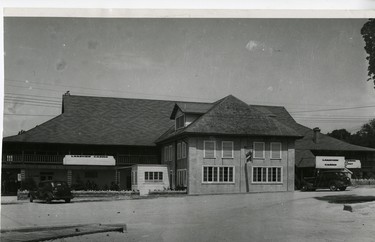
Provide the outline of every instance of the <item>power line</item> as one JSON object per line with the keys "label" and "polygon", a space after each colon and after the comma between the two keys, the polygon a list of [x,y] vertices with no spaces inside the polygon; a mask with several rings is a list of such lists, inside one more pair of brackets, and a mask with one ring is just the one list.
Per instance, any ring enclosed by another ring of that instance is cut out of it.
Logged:
{"label": "power line", "polygon": [[296,113],[313,112],[318,112],[329,111],[333,111],[346,110],[357,109],[368,108],[375,107],[375,105],[367,105],[369,106],[364,106],[350,107],[344,108],[328,109],[312,110],[297,111],[289,112],[292,113]]}
{"label": "power line", "polygon": [[[32,103],[22,103],[22,105],[38,106],[46,107],[57,108],[61,108],[61,105],[40,105]],[[18,104],[13,102],[8,101],[4,101],[4,103],[13,104]]]}
{"label": "power line", "polygon": [[[51,86],[49,85],[55,86],[80,89],[89,90],[109,92],[120,93],[137,94],[149,96],[170,97],[176,97],[180,98],[193,99],[208,100],[212,101],[212,99],[196,97],[190,97],[174,95],[156,94],[137,92],[132,92],[121,90],[104,89],[103,87],[102,89],[87,87],[83,87],[67,85],[53,84],[36,82],[34,81],[30,81],[27,83],[25,81],[19,80],[10,79],[4,78],[8,82],[19,82],[27,84],[31,83],[33,83],[39,85],[46,85]],[[38,88],[36,87],[31,88],[33,89],[48,90],[55,91],[57,90],[55,90]],[[6,86],[21,87],[23,86],[8,85]],[[86,93],[88,92],[82,94],[92,95],[92,93]]]}
{"label": "power line", "polygon": [[[82,89],[89,90],[102,91],[122,93],[137,94],[149,96],[170,97],[174,97],[194,99],[208,100],[212,99],[202,98],[190,97],[174,95],[167,95],[153,94],[138,92],[131,92],[120,90],[102,89],[86,87],[82,87],[67,85],[53,84],[36,82],[34,81],[30,81],[27,83],[24,82],[26,81],[10,79],[4,78],[8,82],[21,82],[26,84],[31,83],[33,83],[39,85],[48,85],[72,88]],[[375,107],[375,105],[370,105],[366,106],[351,107],[335,108],[330,109],[308,110],[294,111],[288,112],[292,114],[296,113],[317,112],[334,111],[345,110],[358,109]],[[61,93],[61,92],[54,89],[50,89],[37,87],[31,87],[31,90],[34,89],[50,91]],[[93,95],[92,93],[84,92],[78,92],[76,93],[87,95]],[[26,88],[28,88],[24,86],[12,85],[8,84],[7,86]],[[303,105],[308,105],[313,106],[315,105],[313,104],[300,104]],[[268,103],[273,104],[276,104],[274,103],[268,102]],[[267,103],[266,101],[261,103]],[[299,105],[297,104],[292,104],[295,105]],[[320,105],[316,105],[314,106],[319,106]],[[258,101],[253,101],[256,102]],[[323,105],[326,106],[328,105]]]}
{"label": "power line", "polygon": [[9,97],[5,96],[4,99],[5,100],[12,101],[29,102],[39,102],[44,103],[59,104],[60,106],[61,102],[59,101],[49,100],[43,99],[33,98],[13,97]]}
{"label": "power line", "polygon": [[22,97],[27,96],[34,97],[43,98],[52,99],[61,100],[61,98],[48,96],[36,95],[26,94],[18,93],[20,94],[14,93],[9,93],[5,92],[4,94],[10,96],[20,96]]}

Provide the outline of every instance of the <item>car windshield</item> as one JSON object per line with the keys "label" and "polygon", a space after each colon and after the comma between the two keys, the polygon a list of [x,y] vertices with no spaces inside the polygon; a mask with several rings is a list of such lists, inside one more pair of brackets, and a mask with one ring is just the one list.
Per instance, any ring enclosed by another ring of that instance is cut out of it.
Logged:
{"label": "car windshield", "polygon": [[66,187],[67,186],[66,182],[52,182],[51,185],[52,183],[52,187]]}

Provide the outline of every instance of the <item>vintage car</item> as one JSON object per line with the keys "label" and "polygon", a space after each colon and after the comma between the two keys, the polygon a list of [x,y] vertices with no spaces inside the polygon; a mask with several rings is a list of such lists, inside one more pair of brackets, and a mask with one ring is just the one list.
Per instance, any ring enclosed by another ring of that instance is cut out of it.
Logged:
{"label": "vintage car", "polygon": [[53,200],[65,200],[66,203],[69,203],[73,197],[71,190],[66,182],[62,181],[44,181],[40,182],[37,189],[35,190],[30,191],[29,195],[30,201],[31,203],[35,199],[44,200],[48,203],[49,203]]}
{"label": "vintage car", "polygon": [[301,190],[304,191],[313,191],[317,189],[321,189],[328,188],[332,191],[336,191],[338,190],[342,191],[346,190],[347,187],[351,185],[351,183],[350,179],[345,172],[332,170],[334,171],[323,171],[317,174],[317,176],[315,177],[304,178],[302,182]]}

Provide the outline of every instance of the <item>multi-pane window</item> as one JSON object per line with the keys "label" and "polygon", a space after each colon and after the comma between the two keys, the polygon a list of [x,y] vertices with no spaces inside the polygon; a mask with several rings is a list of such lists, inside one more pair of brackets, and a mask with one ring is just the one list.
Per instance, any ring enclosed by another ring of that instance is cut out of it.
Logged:
{"label": "multi-pane window", "polygon": [[215,152],[215,143],[216,145],[215,141],[204,141],[204,158],[215,158],[216,153]]}
{"label": "multi-pane window", "polygon": [[203,183],[234,183],[234,166],[203,166]]}
{"label": "multi-pane window", "polygon": [[185,169],[178,169],[177,172],[177,186],[184,187],[188,186],[187,185],[187,170]]}
{"label": "multi-pane window", "polygon": [[184,127],[185,119],[185,115],[180,115],[182,116],[177,117],[175,121],[176,121],[176,130]]}
{"label": "multi-pane window", "polygon": [[252,178],[253,183],[282,183],[282,167],[253,167],[253,175],[252,173],[253,180]]}
{"label": "multi-pane window", "polygon": [[270,146],[271,148],[271,159],[281,159],[281,143],[279,142],[271,142]]}
{"label": "multi-pane window", "polygon": [[253,154],[253,158],[265,158],[265,143],[263,142],[254,142],[253,145],[253,150],[254,150]]}
{"label": "multi-pane window", "polygon": [[181,143],[177,143],[177,159],[181,159]]}
{"label": "multi-pane window", "polygon": [[222,158],[233,158],[233,142],[231,141],[222,141]]}
{"label": "multi-pane window", "polygon": [[182,158],[186,158],[187,151],[186,148],[186,143],[184,142],[182,142]]}
{"label": "multi-pane window", "polygon": [[145,172],[145,181],[148,182],[162,182],[163,180],[163,172]]}

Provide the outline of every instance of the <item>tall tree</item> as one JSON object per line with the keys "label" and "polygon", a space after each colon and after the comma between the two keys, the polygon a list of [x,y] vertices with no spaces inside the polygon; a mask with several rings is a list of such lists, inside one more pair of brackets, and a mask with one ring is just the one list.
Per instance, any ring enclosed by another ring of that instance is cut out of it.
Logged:
{"label": "tall tree", "polygon": [[366,147],[375,148],[375,118],[363,125],[362,126],[360,130],[354,134],[349,133],[347,130],[343,129],[334,130],[331,132],[326,134],[337,139],[339,139],[349,143]]}
{"label": "tall tree", "polygon": [[362,126],[361,130],[360,130],[355,134],[353,138],[357,138],[362,143],[359,145],[363,145],[363,146],[375,148],[375,118]]}
{"label": "tall tree", "polygon": [[366,58],[368,61],[368,74],[369,78],[368,81],[371,80],[374,82],[374,89],[375,87],[375,19],[369,19],[363,26],[361,29],[361,33],[363,38],[365,42],[365,47],[364,47],[368,55]]}
{"label": "tall tree", "polygon": [[352,134],[345,129],[337,129],[339,130],[334,130],[330,133],[328,133],[326,134],[337,139],[345,141],[350,143],[351,135]]}

